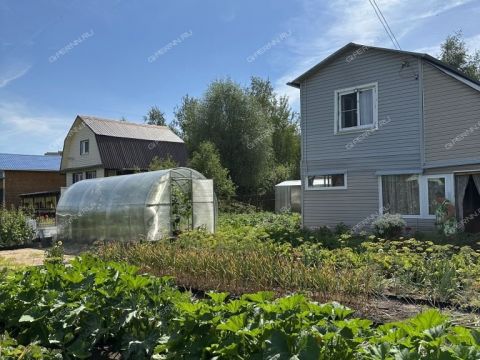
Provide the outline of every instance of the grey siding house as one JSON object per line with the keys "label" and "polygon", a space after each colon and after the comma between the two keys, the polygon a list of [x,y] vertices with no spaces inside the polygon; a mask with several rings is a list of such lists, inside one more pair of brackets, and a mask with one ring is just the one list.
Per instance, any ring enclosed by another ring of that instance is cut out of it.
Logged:
{"label": "grey siding house", "polygon": [[332,226],[342,222],[358,230],[368,226],[369,219],[386,212],[402,214],[412,229],[424,231],[433,230],[435,225],[435,194],[441,193],[456,205],[457,216],[466,231],[480,232],[480,216],[471,216],[480,213],[480,83],[433,57],[426,54],[394,50],[349,43],[288,84],[300,89],[302,148],[302,214],[304,227]]}

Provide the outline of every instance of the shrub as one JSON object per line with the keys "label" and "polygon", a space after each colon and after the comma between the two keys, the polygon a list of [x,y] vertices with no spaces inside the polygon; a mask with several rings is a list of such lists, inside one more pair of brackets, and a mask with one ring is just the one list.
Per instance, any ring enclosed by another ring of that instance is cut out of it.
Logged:
{"label": "shrub", "polygon": [[400,236],[406,225],[405,221],[400,214],[392,214],[386,213],[386,214],[379,216],[372,224],[373,229],[376,235],[380,237],[384,237],[388,239],[392,239]]}
{"label": "shrub", "polygon": [[23,211],[14,209],[10,210],[0,209],[0,247],[9,247],[23,245],[29,243],[33,238],[35,231],[27,223],[27,217]]}
{"label": "shrub", "polygon": [[53,244],[53,246],[45,251],[45,262],[48,263],[63,263],[64,259],[64,249],[62,241],[58,241]]}

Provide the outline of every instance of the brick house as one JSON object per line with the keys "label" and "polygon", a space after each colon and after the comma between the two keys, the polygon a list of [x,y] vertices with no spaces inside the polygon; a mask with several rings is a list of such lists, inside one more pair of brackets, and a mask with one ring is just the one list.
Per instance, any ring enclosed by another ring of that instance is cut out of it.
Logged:
{"label": "brick house", "polygon": [[61,158],[61,154],[47,155],[25,155],[0,153],[0,206],[7,208],[25,206],[34,207],[39,215],[49,215],[54,214],[56,206],[60,193],[60,188],[66,186],[65,176],[59,173]]}

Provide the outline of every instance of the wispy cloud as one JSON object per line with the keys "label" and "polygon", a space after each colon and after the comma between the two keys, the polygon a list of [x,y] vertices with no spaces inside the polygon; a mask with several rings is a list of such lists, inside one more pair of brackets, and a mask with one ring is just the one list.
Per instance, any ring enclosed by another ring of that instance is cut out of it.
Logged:
{"label": "wispy cloud", "polygon": [[11,82],[20,78],[27,74],[31,67],[31,65],[27,65],[19,70],[13,70],[8,71],[5,73],[0,75],[0,88],[2,88],[6,86]]}
{"label": "wispy cloud", "polygon": [[[291,20],[289,26],[294,34],[293,39],[288,44],[290,53],[293,57],[287,62],[295,65],[281,76],[275,82],[276,91],[281,94],[287,94],[293,107],[298,107],[299,91],[287,86],[286,82],[290,81],[348,42],[355,42],[368,45],[387,47],[392,47],[368,0],[336,0],[328,2],[321,2],[314,0],[302,0],[303,10],[302,15]],[[403,37],[424,24],[427,19],[471,2],[474,0],[427,0],[420,2],[397,0],[377,1],[401,45]],[[429,53],[439,44],[432,44]]]}
{"label": "wispy cloud", "polygon": [[33,115],[24,103],[16,103],[0,102],[0,152],[19,153],[36,153],[40,154],[49,151],[53,151],[60,150],[63,146],[63,141],[73,120],[67,117],[44,115]]}

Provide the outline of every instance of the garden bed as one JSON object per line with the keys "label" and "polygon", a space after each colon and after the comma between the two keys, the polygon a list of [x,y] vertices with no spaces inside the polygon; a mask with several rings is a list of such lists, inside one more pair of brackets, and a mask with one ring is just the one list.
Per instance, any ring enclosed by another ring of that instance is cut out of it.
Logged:
{"label": "garden bed", "polygon": [[[401,239],[390,241],[369,235],[354,236],[344,232],[335,233],[324,228],[315,233],[301,231],[298,218],[294,215],[255,214],[230,216],[222,218],[216,234],[207,234],[198,230],[180,235],[175,241],[162,241],[155,243],[133,243],[129,244],[113,243],[104,244],[97,252],[106,259],[128,262],[140,266],[142,270],[158,276],[171,275],[179,286],[204,291],[212,290],[225,291],[239,295],[250,292],[272,290],[279,296],[301,291],[321,302],[337,301],[355,308],[367,317],[369,312],[375,321],[382,322],[385,317],[390,319],[403,318],[402,314],[411,315],[412,305],[448,308],[460,314],[467,312],[475,313],[480,307],[480,252],[468,246],[438,245],[429,240]],[[380,304],[391,303],[392,312],[375,311],[377,298]],[[377,316],[383,312],[387,316]]]}
{"label": "garden bed", "polygon": [[199,300],[173,287],[169,278],[160,278],[138,274],[137,268],[119,262],[104,262],[91,256],[83,256],[73,260],[68,266],[58,263],[1,273],[0,281],[0,358],[5,359],[29,358],[44,359],[56,359],[60,354],[65,358],[93,358],[101,355],[105,358],[137,359],[235,359],[366,359],[477,359],[480,355],[479,331],[455,325],[445,316],[434,310],[430,310],[404,321],[377,326],[370,321],[355,317],[353,311],[336,303],[318,304],[299,294],[275,299],[270,292],[246,294],[238,298],[231,298],[228,293],[207,292],[207,298]]}

